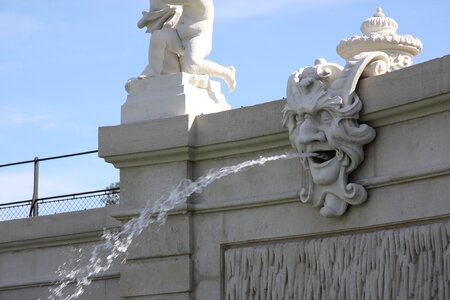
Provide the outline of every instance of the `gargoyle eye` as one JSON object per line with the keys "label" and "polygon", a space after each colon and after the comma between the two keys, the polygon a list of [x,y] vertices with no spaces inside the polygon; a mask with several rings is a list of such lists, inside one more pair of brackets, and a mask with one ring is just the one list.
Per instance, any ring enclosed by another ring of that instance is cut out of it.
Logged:
{"label": "gargoyle eye", "polygon": [[332,121],[333,117],[332,116],[329,112],[325,110],[321,110],[318,115],[319,115],[321,121],[324,122],[328,123]]}

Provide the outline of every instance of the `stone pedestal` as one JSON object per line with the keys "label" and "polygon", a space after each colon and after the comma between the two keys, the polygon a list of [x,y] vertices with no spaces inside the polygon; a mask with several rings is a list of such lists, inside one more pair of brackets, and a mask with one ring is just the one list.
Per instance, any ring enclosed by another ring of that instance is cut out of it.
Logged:
{"label": "stone pedestal", "polygon": [[121,124],[133,123],[143,121],[177,116],[186,114],[192,116],[228,110],[232,107],[226,101],[224,96],[221,92],[221,87],[219,82],[210,80],[206,75],[194,75],[186,73],[175,73],[161,76],[138,79],[132,79],[127,83],[126,88],[129,93],[126,102],[122,105],[121,112]]}
{"label": "stone pedestal", "polygon": [[[150,109],[152,105],[146,105],[131,93],[122,110],[122,118],[125,115],[131,123],[99,128],[99,154],[120,170],[121,201],[112,215],[115,219],[125,222],[139,214],[144,206],[155,201],[169,192],[183,179],[192,177],[189,153],[189,134],[192,117],[187,115],[136,122],[137,119],[145,117],[145,113],[154,118],[155,111]],[[147,227],[128,249],[127,262],[120,266],[120,297],[138,299],[192,299],[192,238],[191,214],[188,209],[189,203],[185,202],[176,207],[176,212],[169,215],[164,225],[159,228],[153,226]],[[136,81],[138,91],[165,89],[156,85],[154,81]],[[171,101],[175,102],[190,98],[186,94],[179,96],[174,92]],[[130,110],[129,104],[136,100],[143,107],[141,112],[133,106],[137,110]],[[179,92],[191,88],[187,84],[178,87]],[[157,95],[149,95],[153,99],[158,99]],[[186,78],[184,73],[178,79]],[[164,109],[170,106],[162,104]],[[157,112],[162,114],[163,110]]]}

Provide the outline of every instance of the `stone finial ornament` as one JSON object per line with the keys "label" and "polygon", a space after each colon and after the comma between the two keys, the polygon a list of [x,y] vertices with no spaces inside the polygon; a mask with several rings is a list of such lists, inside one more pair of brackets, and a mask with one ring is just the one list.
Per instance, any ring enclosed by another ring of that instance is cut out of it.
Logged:
{"label": "stone finial ornament", "polygon": [[351,38],[342,40],[337,47],[337,53],[347,61],[359,53],[373,51],[381,51],[387,54],[390,59],[390,67],[388,71],[397,70],[408,66],[412,64],[412,58],[421,52],[422,48],[422,44],[420,40],[410,35],[400,35],[396,33],[398,26],[397,22],[393,19],[385,16],[381,8],[377,8],[377,10],[373,17],[369,18],[362,23],[361,30],[364,36],[352,36]]}

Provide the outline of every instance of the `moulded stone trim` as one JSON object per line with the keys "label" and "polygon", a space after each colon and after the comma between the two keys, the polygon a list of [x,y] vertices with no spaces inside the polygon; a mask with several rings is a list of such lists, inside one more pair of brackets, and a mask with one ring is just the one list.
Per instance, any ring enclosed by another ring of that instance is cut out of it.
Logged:
{"label": "moulded stone trim", "polygon": [[446,93],[441,95],[423,99],[414,102],[410,102],[402,105],[363,114],[360,119],[361,121],[370,123],[371,126],[376,128],[414,119],[450,110],[450,93]]}
{"label": "moulded stone trim", "polygon": [[365,186],[366,189],[370,189],[382,187],[415,181],[441,176],[450,175],[450,163],[440,163],[442,164],[427,167],[423,168],[411,169],[393,173],[389,175],[384,175],[366,179],[357,180],[357,182]]}
{"label": "moulded stone trim", "polygon": [[33,249],[40,248],[52,247],[72,245],[89,243],[100,242],[104,230],[97,230],[95,231],[85,232],[77,234],[70,234],[62,236],[45,237],[7,242],[0,243],[0,253]]}
{"label": "moulded stone trim", "polygon": [[[112,205],[107,207],[61,214],[41,216],[34,218],[20,219],[1,222],[0,231],[0,253],[45,247],[49,247],[73,244],[79,244],[100,241],[104,228],[113,229],[119,227],[120,223],[110,217],[110,213],[115,211],[117,207]],[[49,228],[54,229],[49,232]],[[16,232],[16,234],[11,234],[11,232]]]}
{"label": "moulded stone trim", "polygon": [[289,144],[287,140],[288,136],[287,131],[274,134],[261,136],[253,138],[242,140],[203,146],[195,147],[193,153],[193,160],[198,161],[223,157],[227,157],[235,155],[240,155],[248,153],[277,149],[282,148],[289,150]]}
{"label": "moulded stone trim", "polygon": [[[126,210],[121,210],[114,213],[111,213],[111,217],[115,218],[117,220],[121,221],[125,221],[125,222],[137,216],[141,213],[142,209],[128,209]],[[179,205],[170,211],[169,210],[168,215],[182,215],[190,213],[193,209],[192,210],[193,204],[184,203]]]}
{"label": "moulded stone trim", "polygon": [[111,163],[117,168],[132,167],[137,166],[150,165],[180,161],[198,161],[242,154],[276,149],[281,148],[285,148],[289,151],[289,143],[287,140],[288,135],[286,131],[277,134],[262,136],[244,140],[194,147],[180,147],[146,152],[134,153],[123,155],[107,156],[103,158],[108,162]]}
{"label": "moulded stone trim", "polygon": [[[361,113],[361,121],[370,123],[371,127],[379,127],[416,118],[450,109],[450,82],[449,77],[450,55],[427,62],[416,65],[384,75],[360,80],[358,84],[357,93],[364,101],[364,107]],[[188,147],[189,142],[194,142],[190,147],[195,149],[190,153],[189,160],[198,160],[214,158],[224,155],[249,153],[262,149],[255,144],[262,143],[269,143],[273,149],[288,145],[283,141],[288,133],[280,126],[276,128],[269,127],[271,133],[262,137],[251,137],[247,134],[244,139],[221,143],[208,143],[207,139],[198,147],[195,143],[196,139],[195,135],[204,133],[201,128],[192,131],[187,130],[189,119],[186,115],[173,118],[149,121],[158,131],[169,125],[176,125],[181,131],[170,138],[171,143],[163,143],[164,149]],[[129,128],[146,128],[148,122],[141,124],[130,124],[122,129],[116,128],[121,126],[105,127],[100,129],[100,150],[99,155],[114,163],[118,163],[121,159],[121,155],[113,155],[117,153],[123,153],[127,150],[111,143],[112,135],[129,135]],[[237,121],[241,119],[241,109],[236,110],[198,117],[202,126],[208,126],[208,134],[211,134],[210,126],[217,118],[212,115],[223,116],[232,115],[231,119]],[[261,108],[271,104],[266,103],[254,107],[247,107],[242,109],[249,114],[255,109],[259,112]],[[161,137],[150,133],[146,130],[146,139],[155,139],[160,142]],[[134,146],[129,150],[135,154],[146,156],[143,152]],[[168,152],[165,150],[151,154],[153,158]],[[158,147],[152,144],[149,152],[158,151]],[[284,101],[277,101],[276,106],[282,108]],[[389,83],[393,81],[402,82],[394,87]],[[161,162],[167,162],[169,158],[163,158]],[[125,146],[131,143],[126,138]],[[175,160],[183,159],[175,155]],[[193,120],[195,129],[197,121]],[[136,159],[131,155],[129,158]],[[185,158],[187,154],[183,154]]]}
{"label": "moulded stone trim", "polygon": [[[29,281],[24,281],[23,283],[17,282],[13,284],[6,284],[0,285],[0,292],[4,291],[15,290],[19,290],[28,288],[41,287],[47,287],[54,286],[55,282],[59,282],[59,278],[55,277],[50,279],[31,282]],[[119,279],[120,277],[120,273],[118,272],[106,272],[101,275],[91,277],[92,281],[103,281],[113,279]]]}
{"label": "moulded stone trim", "polygon": [[133,167],[138,166],[150,165],[166,163],[170,162],[185,161],[192,160],[192,148],[187,146],[183,147],[174,148],[143,152],[133,153],[121,155],[108,156],[104,157],[105,161],[113,164],[117,168]]}
{"label": "moulded stone trim", "polygon": [[[288,134],[287,130],[279,133],[236,141],[193,147],[188,146],[122,155],[115,155],[102,157],[108,162],[111,163],[117,168],[156,164],[180,161],[198,161],[217,158],[227,156],[238,155],[280,148],[284,148],[289,149]],[[371,127],[377,128],[445,111],[450,110],[450,93],[445,93],[440,95],[418,100],[418,101],[404,103],[400,105],[379,110],[363,113],[360,118],[362,122],[370,124]]]}
{"label": "moulded stone trim", "polygon": [[[168,213],[171,215],[175,215],[191,213],[198,214],[205,214],[237,210],[270,206],[275,205],[280,205],[298,202],[298,190],[294,190],[286,192],[248,198],[230,200],[230,201],[218,203],[183,204]],[[422,180],[437,177],[450,175],[450,163],[447,163],[423,168],[411,169],[386,175],[383,175],[371,178],[355,180],[355,183],[361,184],[368,190]],[[122,221],[128,220],[136,216],[140,213],[141,209],[132,209],[117,212],[110,215],[113,217]]]}

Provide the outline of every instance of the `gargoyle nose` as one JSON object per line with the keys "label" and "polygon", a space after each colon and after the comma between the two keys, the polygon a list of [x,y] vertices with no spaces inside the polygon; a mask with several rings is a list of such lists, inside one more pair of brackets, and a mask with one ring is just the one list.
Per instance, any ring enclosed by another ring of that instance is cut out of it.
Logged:
{"label": "gargoyle nose", "polygon": [[300,126],[299,142],[306,144],[313,142],[324,142],[326,141],[326,137],[324,132],[319,128],[317,122],[314,122],[316,121],[310,119],[306,119]]}

